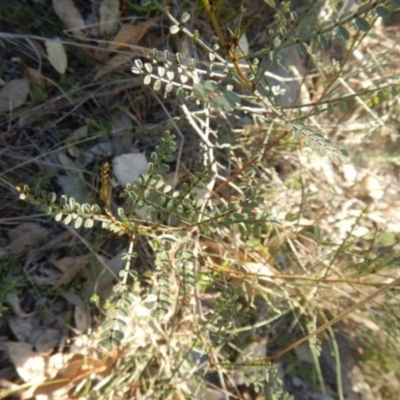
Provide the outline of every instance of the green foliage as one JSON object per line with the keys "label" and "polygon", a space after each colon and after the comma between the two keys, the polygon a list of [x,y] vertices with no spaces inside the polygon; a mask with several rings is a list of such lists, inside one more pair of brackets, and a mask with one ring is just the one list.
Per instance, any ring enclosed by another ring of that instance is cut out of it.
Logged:
{"label": "green foliage", "polygon": [[8,295],[19,292],[19,287],[20,283],[15,272],[8,267],[16,262],[16,256],[8,256],[10,257],[0,259],[0,271],[2,278],[0,282],[0,316],[4,315],[3,314],[8,308],[6,305],[8,301]]}

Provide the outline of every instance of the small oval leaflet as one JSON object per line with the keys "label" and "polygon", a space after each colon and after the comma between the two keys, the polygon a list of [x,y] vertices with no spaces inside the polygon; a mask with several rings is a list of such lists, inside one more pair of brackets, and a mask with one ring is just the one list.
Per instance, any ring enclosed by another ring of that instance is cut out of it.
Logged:
{"label": "small oval leaflet", "polygon": [[384,18],[389,16],[390,14],[390,10],[387,8],[381,5],[376,7],[375,6],[375,11],[378,16]]}
{"label": "small oval leaflet", "polygon": [[151,82],[151,75],[146,75],[143,82],[145,86],[146,85],[149,85]]}
{"label": "small oval leaflet", "polygon": [[166,69],[164,67],[160,66],[158,68],[158,76],[163,77],[165,74],[166,73]]}
{"label": "small oval leaflet", "polygon": [[153,88],[156,92],[157,91],[161,89],[161,81],[159,80],[157,80],[154,83]]}
{"label": "small oval leaflet", "polygon": [[148,73],[152,73],[153,72],[153,68],[152,64],[149,63],[145,63],[144,67],[145,69]]}
{"label": "small oval leaflet", "polygon": [[84,223],[84,227],[87,228],[92,228],[94,224],[93,220],[91,219],[86,219]]}
{"label": "small oval leaflet", "polygon": [[348,40],[350,39],[350,35],[347,29],[340,25],[337,28],[337,35],[343,39],[344,40]]}
{"label": "small oval leaflet", "polygon": [[181,22],[183,23],[187,23],[190,19],[190,14],[186,12],[184,12],[181,17]]}
{"label": "small oval leaflet", "polygon": [[83,221],[83,218],[79,216],[78,217],[75,221],[74,225],[75,229],[79,229],[82,225]]}
{"label": "small oval leaflet", "polygon": [[361,17],[357,17],[359,18],[356,18],[355,22],[358,28],[362,31],[367,32],[369,31],[371,27],[368,21],[365,19]]}
{"label": "small oval leaflet", "polygon": [[173,25],[172,27],[171,25],[170,32],[173,35],[177,34],[180,30],[180,27],[177,25]]}

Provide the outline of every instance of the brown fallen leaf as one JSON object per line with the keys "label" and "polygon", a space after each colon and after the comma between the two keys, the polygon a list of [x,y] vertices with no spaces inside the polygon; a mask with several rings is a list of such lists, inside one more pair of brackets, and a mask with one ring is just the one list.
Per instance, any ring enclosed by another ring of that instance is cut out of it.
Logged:
{"label": "brown fallen leaf", "polygon": [[365,199],[371,198],[369,199],[379,200],[383,197],[385,193],[383,185],[379,178],[374,176],[368,173],[362,180],[356,183],[353,187],[354,193],[356,193],[357,197]]}
{"label": "brown fallen leaf", "polygon": [[75,382],[85,377],[95,373],[102,373],[107,369],[107,365],[101,361],[91,358],[86,357],[82,355],[75,355],[71,360],[68,365],[65,371],[61,374],[63,378],[69,379],[71,382]]}
{"label": "brown fallen leaf", "polygon": [[29,66],[24,65],[23,69],[24,73],[24,77],[31,83],[37,85],[42,88],[46,88],[47,87],[49,83],[41,73],[40,71],[33,68],[27,67]]}
{"label": "brown fallen leaf", "polygon": [[148,30],[154,23],[148,23],[139,25],[124,24],[109,44],[109,50],[125,49],[129,49],[129,45],[134,45],[139,43]]}
{"label": "brown fallen leaf", "polygon": [[[7,317],[7,321],[8,325],[16,340],[22,342],[29,343],[29,339],[31,335],[35,328],[35,322],[34,318],[30,317],[24,318],[12,316]],[[29,344],[33,345],[32,343]]]}
{"label": "brown fallen leaf", "polygon": [[48,234],[48,229],[45,228],[38,224],[29,222],[25,222],[20,224],[8,232],[8,235],[11,241],[11,243],[7,246],[0,252],[0,256],[5,253],[19,254],[25,249],[30,246],[34,246],[43,240]]}
{"label": "brown fallen leaf", "polygon": [[31,336],[35,335],[34,340],[33,337],[30,338],[35,347],[37,352],[41,352],[45,354],[51,354],[60,344],[63,338],[63,333],[61,329],[50,328],[48,327],[37,327],[34,332],[32,332]]}
{"label": "brown fallen leaf", "polygon": [[13,342],[9,341],[4,343],[7,350],[8,355],[17,371],[18,375],[26,382],[33,385],[42,383],[47,379],[51,379],[55,377],[64,364],[66,356],[62,354],[57,354],[50,357],[34,351],[32,349],[32,345],[27,343],[19,342]]}
{"label": "brown fallen leaf", "polygon": [[63,45],[60,40],[56,39],[57,40],[49,40],[45,41],[46,48],[49,62],[57,72],[62,76],[66,71],[68,63],[67,55]]}
{"label": "brown fallen leaf", "polygon": [[96,281],[90,280],[86,281],[84,293],[89,294],[96,293],[103,299],[108,298],[112,292],[113,284],[114,280],[118,277],[119,272],[124,268],[125,262],[122,256],[124,252],[123,250],[117,254],[110,260],[103,257],[103,271],[99,275]]}
{"label": "brown fallen leaf", "polygon": [[104,375],[108,373],[117,360],[119,354],[117,350],[113,350],[110,355],[104,362],[92,357],[89,357],[85,355],[79,354],[70,355],[70,358],[64,363],[64,367],[58,373],[53,382],[47,382],[42,385],[38,386],[34,393],[36,395],[43,394],[54,395],[50,398],[54,398],[55,391],[59,390],[63,387],[71,387],[73,383],[75,383],[93,374],[100,374]]}
{"label": "brown fallen leaf", "polygon": [[33,345],[38,353],[49,354],[53,352],[55,348],[59,345],[62,339],[63,333],[61,329],[48,327],[39,325],[38,318],[33,317],[23,318],[13,316],[7,318],[8,325],[16,339],[24,343],[29,343],[32,347]]}
{"label": "brown fallen leaf", "polygon": [[72,34],[76,36],[82,36],[85,28],[85,23],[79,11],[75,6],[73,0],[53,0],[53,5],[55,12],[60,19]]}
{"label": "brown fallen leaf", "polygon": [[63,273],[62,277],[53,285],[53,288],[57,288],[61,286],[69,283],[88,263],[92,259],[92,255],[89,253],[83,256],[73,257],[66,257],[62,259],[56,260],[55,259],[51,260],[51,264],[52,264]]}
{"label": "brown fallen leaf", "polygon": [[72,241],[73,241],[74,237],[69,231],[64,231],[57,235],[52,239],[51,239],[44,244],[39,250],[43,252],[50,251],[68,246],[70,246]]}
{"label": "brown fallen leaf", "polygon": [[[68,155],[73,158],[75,159],[79,157],[81,153],[78,146],[77,147],[74,143],[78,141],[83,138],[87,137],[88,133],[88,125],[84,125],[72,132],[67,139],[68,146],[67,151]],[[83,175],[80,176],[83,178]],[[68,192],[63,192],[66,193],[70,193]]]}
{"label": "brown fallen leaf", "polygon": [[74,316],[75,328],[81,332],[85,332],[89,329],[90,325],[90,316],[88,308],[82,299],[77,294],[70,292],[65,292],[60,295],[63,297],[70,303],[75,307]]}
{"label": "brown fallen leaf", "polygon": [[93,80],[94,81],[111,72],[126,63],[130,61],[135,55],[134,53],[120,53],[110,59],[105,66],[101,67],[101,68],[96,74]]}
{"label": "brown fallen leaf", "polygon": [[6,297],[6,302],[10,305],[13,312],[17,317],[22,318],[26,318],[33,315],[34,313],[35,312],[29,313],[25,313],[22,309],[20,305],[20,301],[18,295],[15,293],[9,293]]}
{"label": "brown fallen leaf", "polygon": [[114,33],[118,27],[120,16],[119,4],[119,0],[103,0],[100,6],[99,12],[100,20],[100,24],[99,28],[100,32],[103,36],[107,36]]}
{"label": "brown fallen leaf", "polygon": [[88,195],[88,188],[85,184],[85,179],[83,173],[77,165],[75,160],[66,154],[68,150],[69,154],[71,146],[64,151],[60,151],[58,155],[58,160],[65,172],[65,175],[57,175],[57,180],[58,184],[62,187],[63,193],[68,193],[70,196],[75,198],[79,202],[83,202],[87,199]]}
{"label": "brown fallen leaf", "polygon": [[4,86],[0,90],[0,114],[12,111],[17,108],[22,106],[26,102],[30,89],[30,85],[28,80],[24,79],[15,79],[10,81]]}
{"label": "brown fallen leaf", "polygon": [[[111,47],[115,49],[119,47],[127,47],[138,44],[147,32],[150,27],[154,25],[152,22],[135,26],[131,26],[131,28],[126,28],[128,32],[121,34],[117,41],[118,33],[110,45]],[[106,65],[100,68],[100,70],[95,74],[94,81],[111,72],[122,65],[126,63],[136,56],[135,52],[131,51],[128,52],[120,53],[109,59]],[[123,40],[127,40],[130,42],[123,42]]]}
{"label": "brown fallen leaf", "polygon": [[26,390],[26,385],[21,386],[21,398],[26,399],[41,395],[52,395],[48,398],[68,399],[67,392],[71,388],[71,384],[89,376],[94,373],[103,373],[110,368],[110,360],[115,363],[115,356],[109,357],[105,362],[79,354],[68,354],[58,353],[50,356],[33,351],[30,344],[18,342],[5,342],[4,344],[10,359],[22,380],[31,386]]}

